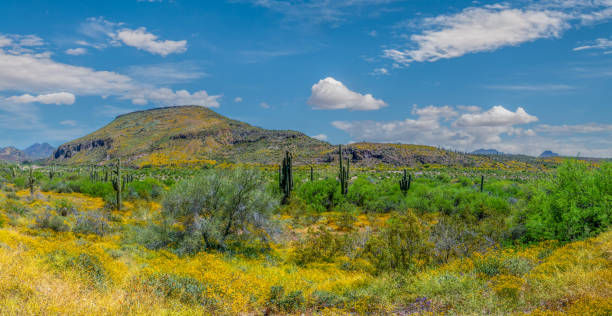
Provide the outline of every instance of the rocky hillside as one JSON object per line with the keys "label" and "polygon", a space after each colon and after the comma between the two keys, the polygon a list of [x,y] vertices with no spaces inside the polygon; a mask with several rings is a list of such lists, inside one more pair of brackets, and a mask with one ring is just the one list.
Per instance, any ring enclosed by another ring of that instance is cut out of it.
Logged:
{"label": "rocky hillside", "polygon": [[28,158],[25,154],[25,153],[14,147],[10,146],[8,147],[0,148],[0,160],[3,160],[17,162],[21,162],[27,160]]}
{"label": "rocky hillside", "polygon": [[[314,139],[300,132],[285,130],[267,130],[225,117],[209,109],[197,106],[181,106],[155,109],[135,112],[119,116],[106,126],[90,134],[62,145],[55,152],[52,157],[53,163],[78,164],[103,164],[115,158],[121,158],[125,163],[136,166],[199,163],[252,163],[271,164],[278,163],[284,151],[289,150],[294,153],[296,164],[313,163],[332,163],[337,160],[338,148],[328,143]],[[446,151],[429,146],[367,143],[355,143],[342,148],[344,155],[352,160],[354,164],[368,166],[383,164],[398,166],[424,164],[462,164],[474,162],[472,157]]]}
{"label": "rocky hillside", "polygon": [[53,155],[53,161],[63,163],[103,163],[108,160],[120,157],[127,163],[134,165],[157,165],[207,162],[260,163],[266,164],[276,162],[284,150],[289,149],[306,158],[313,159],[320,153],[331,148],[328,143],[311,138],[300,132],[284,130],[268,130],[227,118],[209,109],[198,106],[181,106],[155,109],[135,112],[119,116],[108,125],[90,134],[60,146]]}

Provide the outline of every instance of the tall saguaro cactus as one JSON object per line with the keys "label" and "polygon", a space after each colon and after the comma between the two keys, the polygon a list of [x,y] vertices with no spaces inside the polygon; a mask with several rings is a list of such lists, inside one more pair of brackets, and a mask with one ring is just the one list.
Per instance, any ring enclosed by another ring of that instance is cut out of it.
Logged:
{"label": "tall saguaro cactus", "polygon": [[282,162],[282,163],[279,167],[279,186],[284,195],[283,198],[283,203],[287,202],[293,189],[292,161],[293,158],[291,153],[286,150],[285,157]]}
{"label": "tall saguaro cactus", "polygon": [[483,192],[484,186],[484,175],[481,175],[480,191],[481,192]]}
{"label": "tall saguaro cactus", "polygon": [[116,192],[116,196],[117,210],[121,211],[121,201],[122,185],[121,164],[121,160],[119,157],[116,167],[114,178],[112,180],[113,187]]}
{"label": "tall saguaro cactus", "polygon": [[407,171],[408,170],[404,169],[403,177],[402,178],[399,182],[400,186],[400,188],[403,194],[406,195],[410,187],[411,181],[411,175],[407,175]]}
{"label": "tall saguaro cactus", "polygon": [[26,181],[26,183],[28,187],[30,192],[30,196],[33,197],[34,191],[35,179],[33,175],[33,169],[34,168],[30,167],[28,177]]}
{"label": "tall saguaro cactus", "polygon": [[346,196],[348,192],[349,175],[350,169],[350,161],[348,158],[346,161],[346,167],[343,166],[342,146],[340,144],[339,147],[339,177],[341,189],[341,193]]}

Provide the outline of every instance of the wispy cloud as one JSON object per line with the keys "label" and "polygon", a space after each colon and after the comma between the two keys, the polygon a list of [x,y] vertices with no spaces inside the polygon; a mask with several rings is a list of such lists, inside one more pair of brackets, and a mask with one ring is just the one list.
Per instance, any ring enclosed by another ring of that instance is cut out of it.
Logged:
{"label": "wispy cloud", "polygon": [[605,21],[612,18],[612,3],[608,0],[581,1],[569,0],[547,0],[549,1],[527,2],[528,6],[520,7],[526,2],[517,2],[510,4],[498,4],[467,8],[457,13],[425,18],[417,22],[413,21],[409,23],[411,29],[417,29],[416,33],[411,35],[403,34],[402,38],[409,38],[408,42],[383,51],[384,56],[391,59],[398,64],[405,65],[416,62],[434,62],[438,60],[456,58],[467,54],[494,51],[503,47],[516,46],[539,39],[558,38],[568,29],[574,26]]}
{"label": "wispy cloud", "polygon": [[505,84],[503,85],[485,85],[485,88],[493,90],[497,90],[520,91],[561,91],[574,90],[577,88],[571,85],[561,84],[525,84],[511,85]]}

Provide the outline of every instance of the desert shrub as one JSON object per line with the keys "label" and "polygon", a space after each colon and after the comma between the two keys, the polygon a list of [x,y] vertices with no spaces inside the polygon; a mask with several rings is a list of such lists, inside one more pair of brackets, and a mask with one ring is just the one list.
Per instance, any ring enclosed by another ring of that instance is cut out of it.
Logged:
{"label": "desert shrub", "polygon": [[186,248],[190,253],[202,249],[213,248],[226,249],[226,239],[254,239],[267,240],[266,230],[271,212],[278,203],[266,185],[265,179],[259,171],[244,169],[228,170],[214,169],[205,171],[190,179],[184,180],[176,184],[165,197],[163,201],[163,216],[174,222],[180,223],[184,228],[179,247]]}
{"label": "desert shrub", "polygon": [[55,211],[62,216],[66,216],[69,214],[74,213],[76,212],[76,208],[74,206],[68,199],[63,198],[61,199],[55,200],[53,204],[54,206]]}
{"label": "desert shrub", "polygon": [[380,181],[376,182],[372,179],[367,179],[363,177],[360,177],[351,184],[349,192],[347,195],[347,200],[354,204],[362,207],[369,212],[382,212],[397,211],[405,208],[405,204],[404,197],[396,181]]}
{"label": "desert shrub", "polygon": [[75,271],[94,286],[100,289],[104,288],[109,280],[105,268],[98,257],[85,253],[81,253],[77,255],[69,254],[63,250],[58,250],[47,254],[47,262],[54,268],[60,271],[67,269],[70,269]]}
{"label": "desert shrub", "polygon": [[412,212],[406,211],[405,213],[392,217],[389,221],[387,227],[369,240],[365,246],[364,253],[378,271],[389,270],[398,270],[411,269],[415,267],[417,259],[423,255],[425,239],[423,228],[418,219]]}
{"label": "desert shrub", "polygon": [[64,232],[69,230],[71,228],[65,223],[65,219],[63,216],[59,216],[49,211],[45,211],[44,213],[36,217],[34,227],[40,229],[50,229],[57,232]]}
{"label": "desert shrub", "polygon": [[208,306],[214,306],[215,304],[214,300],[206,297],[206,293],[207,289],[205,285],[196,279],[186,276],[180,276],[168,273],[157,273],[139,277],[135,280],[136,284],[147,289],[157,296],[169,299],[175,299],[186,304],[198,304]]}
{"label": "desert shrub", "polygon": [[529,272],[533,267],[533,265],[528,259],[520,257],[512,257],[505,259],[502,263],[504,269],[508,271],[509,274],[517,276],[521,276]]}
{"label": "desert shrub", "polygon": [[555,177],[540,183],[541,189],[529,204],[525,223],[527,231],[524,240],[529,241],[535,241],[549,239],[554,239],[562,241],[570,241],[589,237],[607,229],[612,221],[612,164],[603,162],[600,168],[589,169],[583,162],[567,160],[558,169]]}
{"label": "desert shrub", "polygon": [[489,256],[485,257],[477,258],[474,261],[474,272],[485,275],[491,277],[497,275],[501,273],[504,266],[502,261],[498,258],[494,256]]}
{"label": "desert shrub", "polygon": [[104,198],[105,196],[112,195],[114,191],[111,183],[107,182],[99,182],[91,181],[88,179],[82,178],[77,180],[68,182],[68,186],[71,191],[85,194],[91,196]]}
{"label": "desert shrub", "polygon": [[126,189],[128,197],[132,199],[141,199],[149,201],[160,197],[163,191],[163,186],[160,182],[155,179],[151,178],[146,179],[141,181],[135,181],[128,184]]}
{"label": "desert shrub", "polygon": [[73,228],[73,232],[80,234],[93,234],[103,236],[110,232],[110,226],[105,215],[98,211],[89,211],[91,212],[82,213],[76,218],[76,222]]}
{"label": "desert shrub", "polygon": [[309,207],[318,212],[323,212],[328,211],[340,204],[345,199],[341,193],[339,183],[335,179],[329,178],[327,179],[314,181],[301,184],[296,191],[298,197],[305,201]]}
{"label": "desert shrub", "polygon": [[285,290],[283,286],[277,285],[270,288],[269,298],[267,304],[270,309],[274,312],[286,313],[290,313],[295,312],[303,307],[305,300],[301,291],[295,291],[285,294]]}
{"label": "desert shrub", "polygon": [[291,258],[294,263],[301,265],[305,265],[312,262],[322,261],[327,262],[333,262],[334,258],[338,256],[342,251],[345,244],[345,238],[344,238],[338,234],[334,234],[324,226],[321,226],[317,229],[309,229],[307,236],[303,239],[296,243],[294,251]]}
{"label": "desert shrub", "polygon": [[6,200],[3,203],[1,208],[5,210],[9,213],[21,215],[23,215],[29,212],[29,208],[25,205],[19,202],[15,199],[10,198]]}

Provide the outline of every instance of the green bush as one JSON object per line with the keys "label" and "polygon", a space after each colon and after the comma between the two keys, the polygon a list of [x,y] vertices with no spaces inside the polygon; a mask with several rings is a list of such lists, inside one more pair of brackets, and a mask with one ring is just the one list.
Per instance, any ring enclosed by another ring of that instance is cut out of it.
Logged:
{"label": "green bush", "polygon": [[388,226],[379,233],[371,238],[367,243],[364,250],[365,255],[372,263],[378,272],[386,270],[403,270],[415,268],[415,263],[418,258],[423,257],[424,251],[425,237],[423,233],[423,228],[418,219],[412,212],[408,211],[397,216],[393,216],[388,222]]}
{"label": "green bush", "polygon": [[338,256],[342,251],[345,245],[345,238],[337,234],[333,234],[324,226],[320,226],[317,230],[310,229],[306,237],[295,245],[295,249],[292,256],[292,261],[300,265],[305,265],[312,262],[322,261],[327,262],[333,262],[334,258]]}
{"label": "green bush", "polygon": [[67,253],[63,250],[58,250],[47,254],[47,262],[54,268],[60,271],[67,269],[71,269],[77,271],[82,277],[90,282],[94,286],[100,289],[105,288],[107,283],[109,280],[105,269],[98,257],[85,253],[81,253],[75,256]]}
{"label": "green bush", "polygon": [[332,210],[336,206],[340,204],[344,199],[343,195],[341,194],[339,182],[331,178],[314,181],[301,184],[296,190],[298,197],[305,201],[310,208],[317,212],[324,212]]}
{"label": "green bush", "polygon": [[589,168],[581,161],[568,160],[559,167],[555,177],[541,182],[539,191],[529,204],[525,223],[526,229],[525,241],[536,241],[548,239],[553,239],[566,242],[586,238],[606,230],[609,226],[612,219],[612,164],[604,162],[599,168]]}
{"label": "green bush", "polygon": [[258,170],[250,169],[240,169],[232,170],[214,169],[205,171],[190,179],[181,181],[170,190],[163,200],[163,216],[172,222],[181,223],[184,229],[179,247],[185,250],[180,252],[195,252],[201,249],[215,248],[220,249],[226,249],[228,239],[241,240],[249,240],[258,239],[266,242],[268,237],[267,231],[271,212],[278,204],[277,199],[273,196],[265,178]]}

